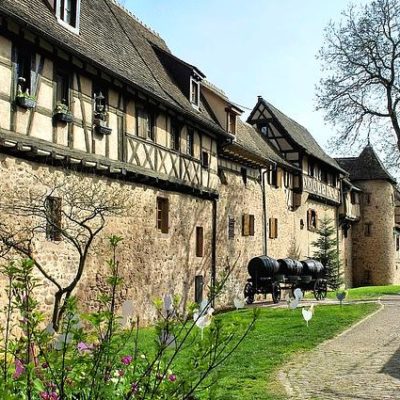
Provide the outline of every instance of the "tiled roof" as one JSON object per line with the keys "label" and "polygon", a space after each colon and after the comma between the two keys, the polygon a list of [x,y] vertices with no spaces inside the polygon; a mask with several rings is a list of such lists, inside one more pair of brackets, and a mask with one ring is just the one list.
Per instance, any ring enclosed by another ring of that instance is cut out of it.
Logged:
{"label": "tiled roof", "polygon": [[367,145],[358,157],[340,158],[336,159],[340,166],[350,173],[350,181],[367,180],[387,180],[395,184],[396,181],[387,170],[378,157],[371,145]]}
{"label": "tiled roof", "polygon": [[81,0],[81,10],[80,31],[78,35],[61,26],[43,0],[0,0],[0,13],[12,16],[53,44],[75,54],[85,61],[101,68],[106,72],[115,76],[137,88],[141,89],[150,96],[182,113],[187,117],[192,119],[217,133],[224,134],[223,130],[211,117],[202,106],[199,112],[195,109],[163,67],[152,46],[154,44],[165,51],[169,51],[164,41],[136,19],[113,0]]}
{"label": "tiled roof", "polygon": [[274,106],[261,97],[259,99],[276,119],[281,126],[293,140],[295,142],[309,154],[336,169],[341,170],[341,168],[335,160],[325,153],[311,134],[307,129],[286,115]]}

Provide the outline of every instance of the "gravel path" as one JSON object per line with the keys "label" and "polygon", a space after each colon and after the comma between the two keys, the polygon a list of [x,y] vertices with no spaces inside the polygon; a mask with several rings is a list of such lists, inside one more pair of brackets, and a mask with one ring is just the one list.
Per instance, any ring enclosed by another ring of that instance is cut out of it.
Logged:
{"label": "gravel path", "polygon": [[289,399],[336,400],[400,400],[400,296],[392,296],[382,299],[382,309],[339,336],[318,346],[315,350],[298,356],[280,372],[279,377],[286,389]]}

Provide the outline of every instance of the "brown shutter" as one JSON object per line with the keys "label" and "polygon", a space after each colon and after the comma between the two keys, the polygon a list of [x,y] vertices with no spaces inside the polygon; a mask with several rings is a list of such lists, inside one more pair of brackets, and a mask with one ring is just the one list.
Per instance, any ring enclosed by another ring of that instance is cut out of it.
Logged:
{"label": "brown shutter", "polygon": [[278,236],[278,220],[276,217],[274,220],[274,226],[275,230],[274,234],[275,232],[274,238],[277,238]]}
{"label": "brown shutter", "polygon": [[254,236],[254,223],[255,225],[254,215],[249,215],[249,234],[250,236]]}
{"label": "brown shutter", "polygon": [[311,222],[312,216],[312,212],[310,208],[307,212],[307,228],[309,231],[312,227]]}
{"label": "brown shutter", "polygon": [[203,257],[203,234],[203,227],[196,227],[196,256],[199,257]]}
{"label": "brown shutter", "polygon": [[169,203],[168,199],[163,199],[162,216],[162,225],[161,232],[164,233],[168,233],[169,229]]}
{"label": "brown shutter", "polygon": [[250,225],[250,221],[249,214],[243,214],[242,219],[242,235],[244,236],[248,236],[249,234]]}
{"label": "brown shutter", "polygon": [[273,219],[271,218],[269,218],[269,238],[272,239],[273,239]]}

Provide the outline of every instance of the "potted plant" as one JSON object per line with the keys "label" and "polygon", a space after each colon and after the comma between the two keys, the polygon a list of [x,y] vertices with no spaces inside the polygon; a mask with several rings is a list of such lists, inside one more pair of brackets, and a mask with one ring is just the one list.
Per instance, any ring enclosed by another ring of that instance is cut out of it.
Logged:
{"label": "potted plant", "polygon": [[53,114],[54,119],[61,122],[69,123],[73,121],[73,116],[67,105],[64,100],[63,102],[58,102],[54,111]]}
{"label": "potted plant", "polygon": [[27,79],[21,77],[17,79],[19,83],[17,88],[16,103],[21,107],[27,109],[31,109],[35,107],[36,105],[36,98],[35,96],[30,94],[29,89],[30,88],[26,88],[24,91],[22,88]]}

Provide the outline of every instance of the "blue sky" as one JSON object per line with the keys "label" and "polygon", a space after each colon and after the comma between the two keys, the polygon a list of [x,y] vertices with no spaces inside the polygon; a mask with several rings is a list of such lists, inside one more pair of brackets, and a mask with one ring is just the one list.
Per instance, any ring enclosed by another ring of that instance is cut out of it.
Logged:
{"label": "blue sky", "polygon": [[243,106],[252,108],[260,95],[307,128],[325,148],[327,139],[335,133],[334,127],[325,125],[322,112],[315,112],[315,87],[321,75],[319,62],[315,57],[323,42],[323,31],[330,19],[339,20],[341,11],[347,8],[349,0],[247,0],[126,0],[121,2],[139,18],[162,36],[174,54],[202,70],[210,81],[225,91],[232,100]]}

